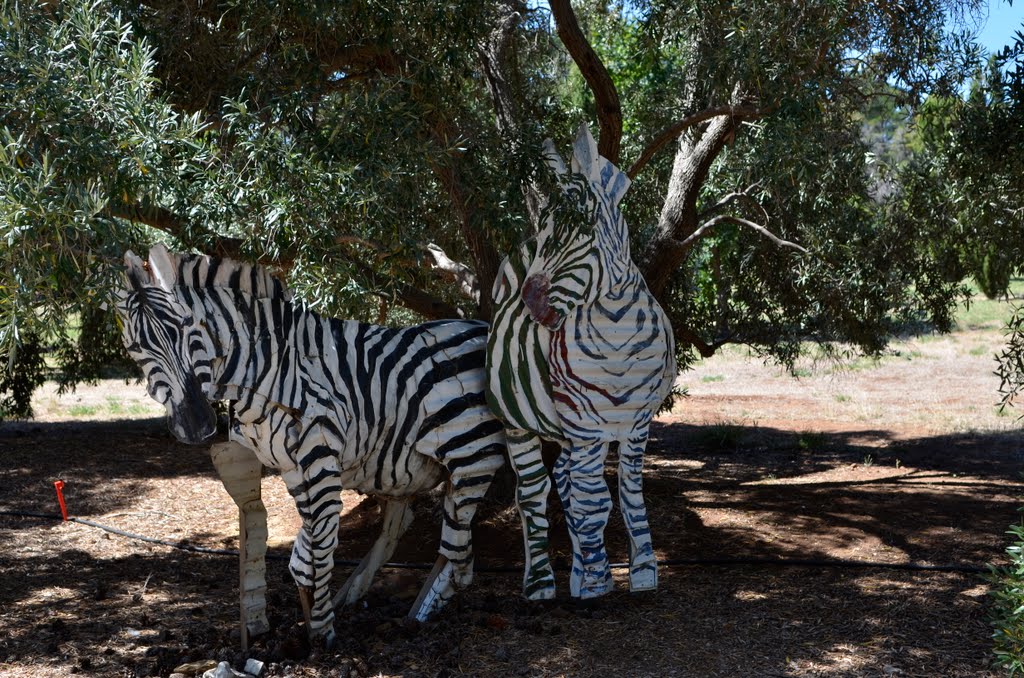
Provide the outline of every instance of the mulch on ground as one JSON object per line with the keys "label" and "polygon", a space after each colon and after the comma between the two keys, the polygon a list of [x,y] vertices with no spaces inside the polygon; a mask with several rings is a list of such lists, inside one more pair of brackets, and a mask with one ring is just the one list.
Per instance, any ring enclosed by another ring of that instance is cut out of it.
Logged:
{"label": "mulch on ground", "polygon": [[[270,634],[255,641],[251,654],[267,662],[269,676],[507,676],[992,676],[985,580],[978,573],[756,564],[704,564],[662,567],[658,592],[630,595],[618,571],[619,590],[598,601],[578,603],[567,598],[568,545],[556,500],[552,498],[555,563],[560,565],[558,600],[538,605],[519,598],[520,574],[486,570],[518,565],[522,543],[518,519],[510,507],[494,501],[481,510],[476,535],[477,581],[434,621],[418,625],[403,618],[426,572],[387,569],[363,605],[338,613],[339,648],[311,656],[303,637],[297,600],[283,559],[268,562]],[[667,417],[656,424],[647,458],[645,489],[656,547],[662,559],[801,559],[982,566],[1003,560],[1006,527],[1018,517],[1023,436],[1015,432],[937,436],[832,426],[812,436],[778,427],[749,426],[734,430]],[[165,676],[181,663],[209,658],[242,664],[237,627],[237,560],[197,554],[124,538],[77,524],[0,514],[0,676]],[[16,423],[0,427],[0,512],[57,512],[52,481],[63,478],[71,514],[125,530],[188,544],[224,548],[237,547],[235,507],[220,486],[205,451],[172,441],[162,420],[128,422]],[[358,559],[376,535],[378,506],[353,494],[347,501],[339,559]],[[432,564],[438,536],[437,502],[428,498],[394,560]],[[263,481],[270,514],[272,555],[285,557],[297,519],[278,479]],[[607,537],[613,561],[625,560],[625,533],[614,513]],[[607,467],[614,494],[614,464]],[[339,566],[336,583],[348,574]]]}

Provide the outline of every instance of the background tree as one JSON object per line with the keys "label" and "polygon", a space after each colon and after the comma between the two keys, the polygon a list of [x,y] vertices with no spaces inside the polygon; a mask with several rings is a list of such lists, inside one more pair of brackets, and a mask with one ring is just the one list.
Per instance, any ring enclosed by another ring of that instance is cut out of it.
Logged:
{"label": "background tree", "polygon": [[122,251],[162,238],[174,246],[277,263],[306,302],[323,311],[375,321],[467,315],[488,318],[492,282],[502,254],[528,233],[550,180],[539,171],[540,140],[549,135],[564,146],[580,121],[596,127],[602,152],[635,178],[625,204],[636,256],[652,289],[673,316],[682,363],[734,341],[789,362],[808,340],[878,352],[894,328],[912,319],[946,329],[959,289],[938,252],[906,244],[926,240],[935,226],[874,197],[862,116],[880,86],[910,106],[927,93],[950,95],[976,56],[965,36],[946,31],[947,19],[978,10],[978,0],[754,2],[550,2],[549,8],[514,0],[256,2],[69,0],[32,4],[6,3],[0,11],[1,231],[0,348],[10,368],[19,365],[18,348],[40,341],[56,349],[70,381],[95,376],[94,350],[112,345],[111,319],[96,310],[114,284]]}

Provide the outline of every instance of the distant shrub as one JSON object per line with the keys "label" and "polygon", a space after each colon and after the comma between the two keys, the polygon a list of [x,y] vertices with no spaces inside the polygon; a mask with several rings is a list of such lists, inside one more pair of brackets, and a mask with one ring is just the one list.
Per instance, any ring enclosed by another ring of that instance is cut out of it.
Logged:
{"label": "distant shrub", "polygon": [[990,621],[994,628],[993,634],[996,663],[1007,671],[1009,676],[1024,675],[1024,524],[1016,524],[1007,532],[1013,536],[1013,543],[1005,549],[1011,560],[1010,564],[1002,567],[992,567],[992,571],[988,577],[992,587],[990,594],[993,600],[990,616]]}

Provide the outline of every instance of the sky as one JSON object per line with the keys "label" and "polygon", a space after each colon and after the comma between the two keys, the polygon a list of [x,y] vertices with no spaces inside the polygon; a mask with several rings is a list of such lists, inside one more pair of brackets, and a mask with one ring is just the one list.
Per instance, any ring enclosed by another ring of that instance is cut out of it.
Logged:
{"label": "sky", "polygon": [[1024,0],[1015,0],[1012,7],[1004,0],[989,0],[988,17],[981,29],[978,39],[981,44],[991,53],[1012,42],[1015,32],[1024,30]]}

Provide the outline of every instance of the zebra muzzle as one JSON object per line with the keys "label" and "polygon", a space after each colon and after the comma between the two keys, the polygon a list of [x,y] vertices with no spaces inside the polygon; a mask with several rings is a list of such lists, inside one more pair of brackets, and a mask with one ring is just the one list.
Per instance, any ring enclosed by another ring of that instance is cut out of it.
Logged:
{"label": "zebra muzzle", "polygon": [[522,298],[528,309],[533,320],[553,330],[560,326],[563,317],[550,305],[548,294],[550,282],[546,274],[536,273],[529,276],[524,282],[521,293]]}

